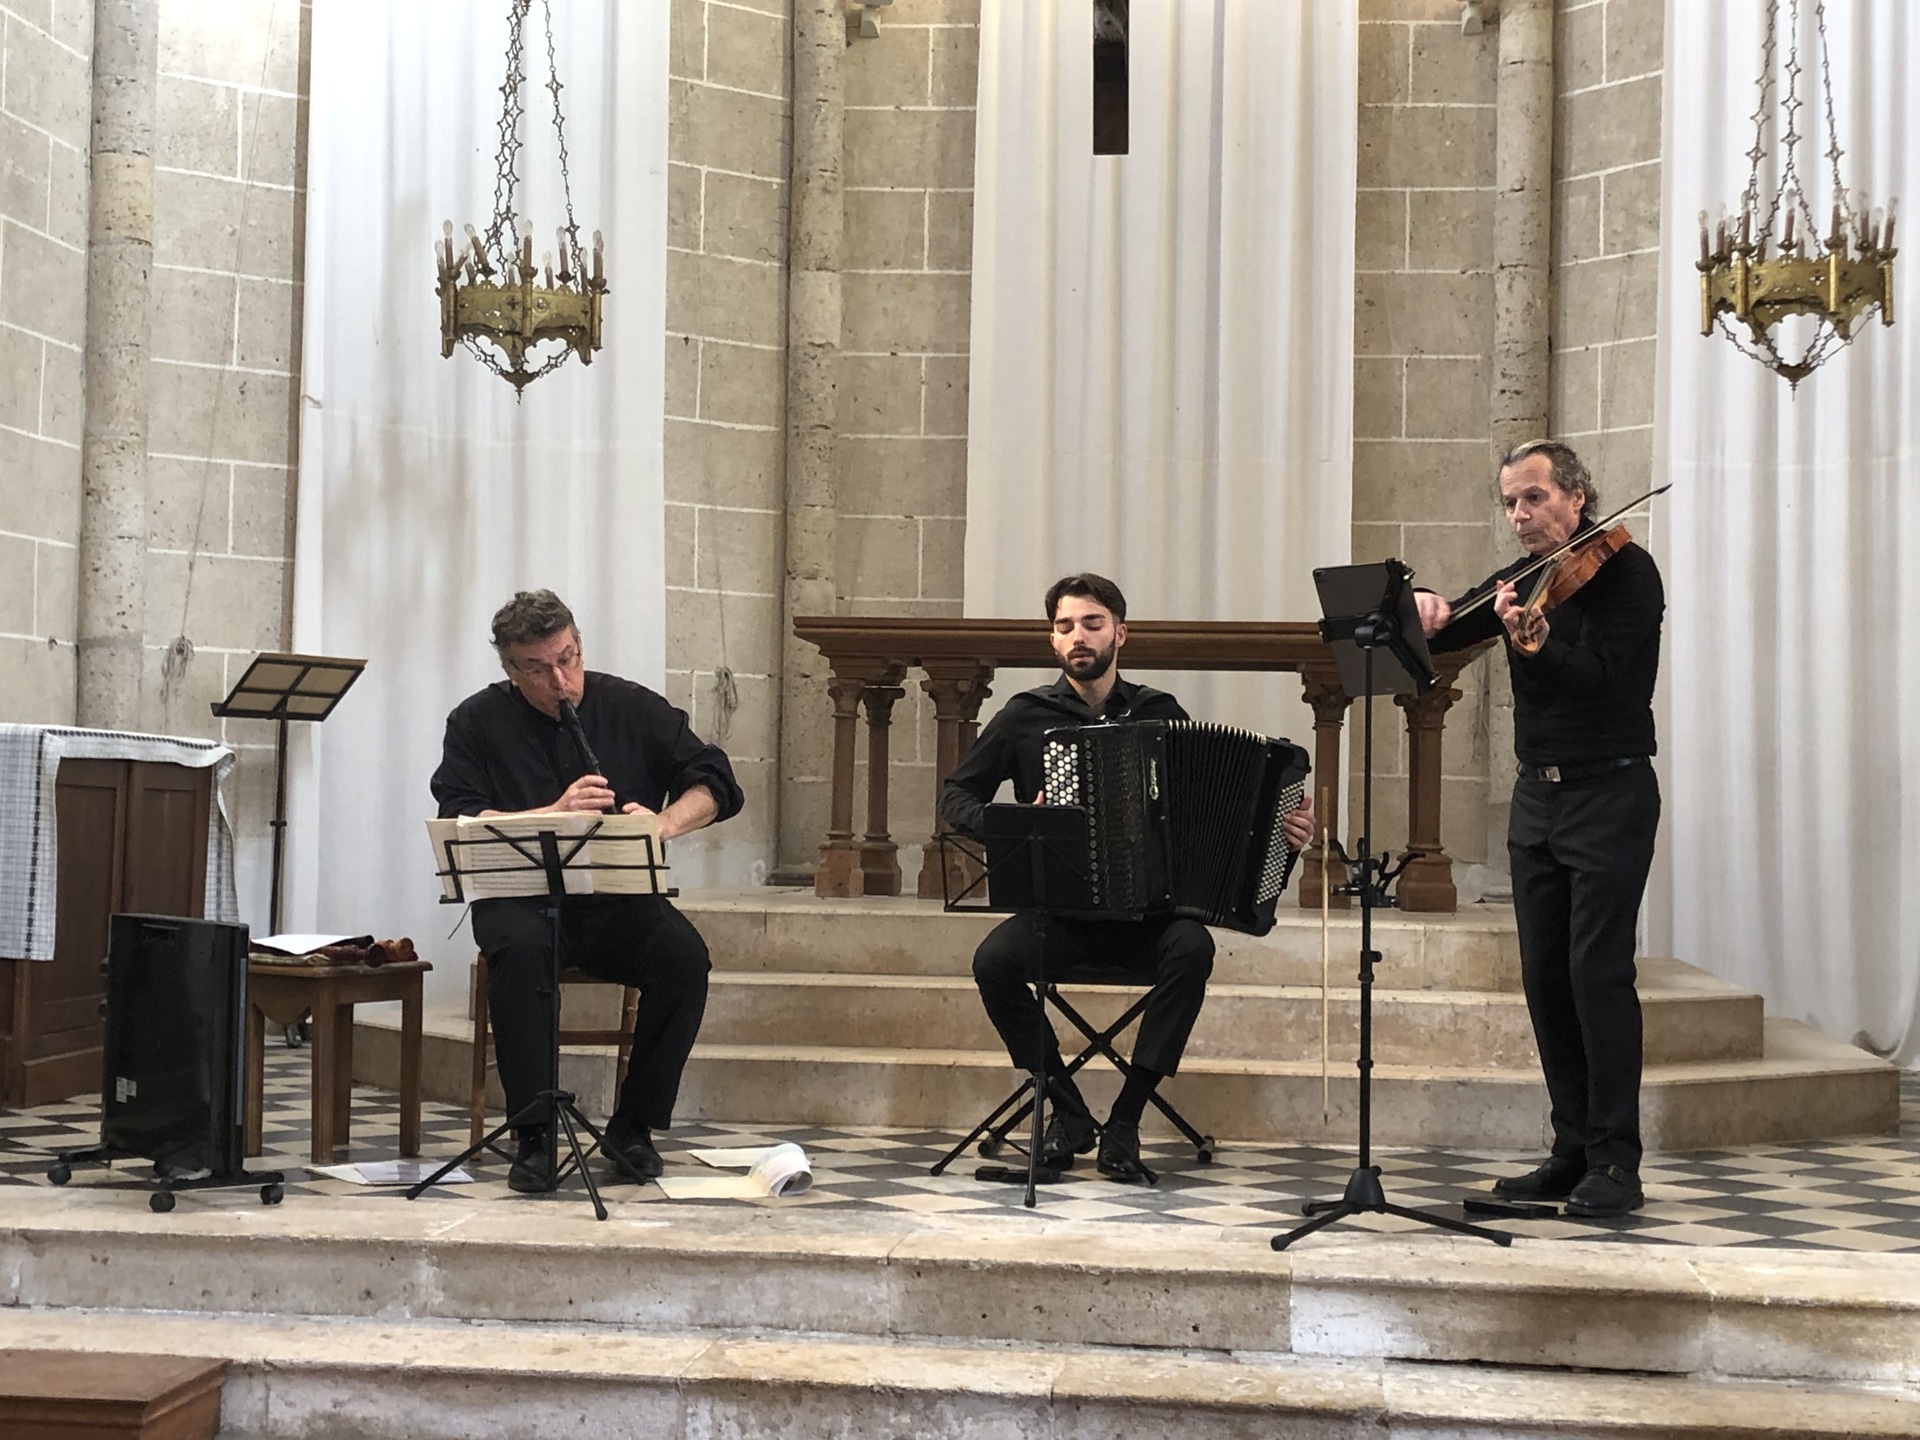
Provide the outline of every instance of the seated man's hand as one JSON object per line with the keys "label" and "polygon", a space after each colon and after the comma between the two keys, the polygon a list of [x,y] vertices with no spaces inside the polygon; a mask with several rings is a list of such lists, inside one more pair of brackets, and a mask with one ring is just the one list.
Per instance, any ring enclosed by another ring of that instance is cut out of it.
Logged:
{"label": "seated man's hand", "polygon": [[1312,842],[1317,827],[1311,803],[1303,800],[1301,805],[1282,819],[1282,829],[1291,848],[1297,852],[1302,850]]}
{"label": "seated man's hand", "polygon": [[604,776],[585,775],[573,782],[551,808],[560,811],[585,812],[604,812],[614,804],[615,796]]}

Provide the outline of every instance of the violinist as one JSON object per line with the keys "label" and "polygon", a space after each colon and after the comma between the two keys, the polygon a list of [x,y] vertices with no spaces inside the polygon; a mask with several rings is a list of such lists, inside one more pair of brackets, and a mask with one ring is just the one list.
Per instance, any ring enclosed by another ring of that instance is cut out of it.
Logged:
{"label": "violinist", "polygon": [[[1433,651],[1453,650],[1502,636],[1512,682],[1517,773],[1509,815],[1508,845],[1524,986],[1551,1104],[1552,1151],[1533,1172],[1496,1181],[1495,1193],[1518,1200],[1565,1200],[1572,1216],[1623,1216],[1645,1203],[1638,1175],[1642,1022],[1635,986],[1636,927],[1660,815],[1652,705],[1665,598],[1654,559],[1620,528],[1595,526],[1596,492],[1587,468],[1568,445],[1543,439],[1518,446],[1503,456],[1497,478],[1504,512],[1526,555],[1452,602],[1424,590],[1415,597]],[[1544,567],[1537,562],[1569,544],[1565,557]]]}

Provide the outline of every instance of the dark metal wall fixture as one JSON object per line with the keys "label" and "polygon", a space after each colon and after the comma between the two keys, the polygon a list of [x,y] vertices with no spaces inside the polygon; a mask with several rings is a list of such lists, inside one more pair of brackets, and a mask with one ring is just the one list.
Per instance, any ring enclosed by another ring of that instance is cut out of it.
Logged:
{"label": "dark metal wall fixture", "polygon": [[1129,148],[1129,109],[1128,98],[1129,0],[1093,0],[1093,150],[1095,154],[1125,155]]}

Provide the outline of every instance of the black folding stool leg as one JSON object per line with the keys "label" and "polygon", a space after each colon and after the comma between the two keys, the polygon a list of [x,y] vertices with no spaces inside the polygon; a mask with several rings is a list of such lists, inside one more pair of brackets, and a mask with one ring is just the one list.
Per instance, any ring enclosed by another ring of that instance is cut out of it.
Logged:
{"label": "black folding stool leg", "polygon": [[[1088,1041],[1087,1046],[1068,1068],[1068,1074],[1074,1073],[1095,1054],[1103,1055],[1121,1074],[1124,1080],[1133,1077],[1134,1066],[1118,1054],[1113,1042],[1145,1009],[1153,993],[1151,987],[1111,1025],[1099,1032],[1051,985],[1048,998]],[[1203,1135],[1156,1089],[1149,1098],[1152,1104],[1184,1135],[1196,1151],[1198,1163],[1210,1165],[1216,1146],[1213,1137]]]}

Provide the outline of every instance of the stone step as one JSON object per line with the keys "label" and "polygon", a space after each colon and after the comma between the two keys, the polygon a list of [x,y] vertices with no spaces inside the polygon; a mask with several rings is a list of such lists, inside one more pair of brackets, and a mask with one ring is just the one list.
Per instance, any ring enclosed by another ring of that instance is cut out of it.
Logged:
{"label": "stone step", "polygon": [[0,1338],[22,1333],[59,1339],[108,1358],[133,1345],[232,1355],[235,1362],[223,1397],[222,1440],[495,1440],[576,1440],[580,1435],[694,1437],[913,1436],[928,1440],[1178,1434],[1185,1440],[1270,1440],[1386,1433],[1561,1440],[1568,1436],[1733,1440],[1790,1435],[1811,1440],[1913,1435],[1915,1394],[1836,1385],[1524,1371],[1267,1355],[1141,1353],[1113,1348],[1021,1348],[738,1336],[604,1334],[551,1326],[476,1327],[447,1322],[315,1321],[98,1311],[0,1315]]}
{"label": "stone step", "polygon": [[[764,1125],[869,1125],[965,1133],[1003,1099],[1018,1079],[1001,1050],[716,1043],[697,1044],[683,1081],[676,1117]],[[1759,1058],[1655,1064],[1644,1071],[1641,1107],[1643,1139],[1649,1150],[1681,1150],[1897,1131],[1898,1070],[1877,1058],[1795,1022],[1767,1019]],[[1358,1086],[1351,1063],[1330,1062],[1325,1113],[1316,1039],[1314,1054],[1279,1061],[1191,1056],[1163,1092],[1200,1130],[1224,1141],[1346,1145],[1356,1131]],[[1381,1144],[1531,1150],[1549,1143],[1544,1083],[1532,1068],[1378,1063],[1373,1073],[1373,1138]],[[430,1017],[423,1043],[423,1092],[450,1104],[467,1102],[469,1044],[465,1022],[454,1016]],[[356,1022],[355,1080],[394,1089],[398,1071],[397,1018],[369,1014]],[[613,1103],[612,1052],[567,1053],[562,1078],[590,1113],[609,1114]],[[1119,1082],[1104,1064],[1083,1071],[1082,1089],[1097,1109],[1110,1104]],[[1151,1109],[1142,1133],[1164,1139],[1176,1133]],[[490,1084],[489,1114],[497,1119],[503,1100]]]}
{"label": "stone step", "polygon": [[[691,890],[677,902],[707,940],[717,971],[758,970],[861,974],[968,976],[972,950],[1005,915],[944,914],[938,903],[909,897],[830,900],[789,889]],[[1396,911],[1378,911],[1373,926],[1374,946],[1382,955],[1379,979],[1397,989],[1518,990],[1521,982],[1511,906],[1474,905],[1455,915],[1410,916]],[[1321,927],[1318,915],[1283,904],[1274,930],[1262,938],[1216,929],[1215,979],[1224,983],[1318,985],[1321,972]],[[1327,929],[1334,972],[1352,972],[1360,948],[1357,912],[1336,912]]]}
{"label": "stone step", "polygon": [[[828,1044],[853,1047],[993,1049],[997,1042],[971,979],[939,976],[811,974],[800,972],[717,972],[713,980],[701,1038],[711,1044]],[[1524,997],[1512,992],[1375,989],[1373,1004],[1375,1058],[1385,1063],[1534,1069],[1539,1063]],[[1645,961],[1640,981],[1647,1063],[1760,1058],[1762,1046],[1761,998],[1674,960]],[[1319,987],[1214,984],[1187,1048],[1193,1058],[1318,1056],[1322,1031]],[[1359,990],[1349,983],[1329,987],[1328,1046],[1337,1064],[1351,1065],[1357,1052]],[[1141,989],[1067,984],[1061,993],[1092,1023],[1103,1030],[1139,997]],[[1065,1020],[1055,1019],[1064,1044],[1078,1049],[1077,1037]]]}
{"label": "stone step", "polygon": [[[693,1119],[796,1125],[877,1125],[964,1133],[1002,1099],[1016,1079],[1003,1053],[986,1051],[701,1043],[687,1069],[677,1113]],[[1649,1066],[1643,1073],[1642,1130],[1648,1149],[1675,1150],[1893,1131],[1898,1125],[1898,1072],[1881,1060],[1793,1022],[1768,1020],[1763,1058]],[[1548,1144],[1545,1086],[1534,1072],[1485,1067],[1376,1064],[1372,1089],[1373,1137],[1382,1144],[1527,1150]],[[1352,1071],[1333,1067],[1326,1121],[1318,1058],[1278,1060],[1193,1058],[1163,1088],[1168,1098],[1201,1130],[1225,1141],[1338,1144],[1351,1140],[1357,1117],[1357,1079]],[[1096,1108],[1110,1103],[1118,1077],[1089,1071],[1081,1086]],[[1145,1133],[1171,1134],[1151,1111]]]}
{"label": "stone step", "polygon": [[[517,1199],[492,1203],[347,1197],[275,1210],[198,1193],[160,1217],[129,1192],[17,1186],[0,1195],[0,1348],[60,1347],[62,1316],[89,1313],[83,1345],[106,1346],[100,1311],[214,1320],[243,1315],[263,1336],[281,1321],[415,1325],[560,1327],[614,1347],[625,1337],[710,1345],[737,1337],[1006,1346],[1131,1348],[1135,1364],[1201,1351],[1380,1361],[1408,1360],[1883,1386],[1920,1384],[1920,1257],[1519,1239],[1511,1249],[1430,1233],[1325,1232],[1277,1254],[1261,1234],[1150,1222],[1103,1226],[1015,1214],[987,1219],[836,1212],[789,1206],[723,1208],[618,1200],[603,1225],[582,1205]],[[358,1355],[432,1360],[432,1346],[380,1342],[375,1331],[338,1330]],[[198,1352],[258,1364],[259,1355],[237,1331],[231,1344]],[[131,1325],[124,1348],[165,1351]],[[583,1351],[570,1353],[576,1374],[594,1373]],[[521,1341],[522,1360],[543,1349]]]}
{"label": "stone step", "polygon": [[171,1346],[182,1354],[213,1350],[236,1357],[224,1396],[222,1440],[494,1440],[576,1440],[581,1434],[694,1437],[915,1436],[926,1440],[1177,1434],[1185,1440],[1291,1440],[1353,1434],[1470,1435],[1500,1440],[1563,1440],[1567,1436],[1724,1440],[1911,1436],[1919,1407],[1912,1392],[1794,1383],[1536,1372],[1268,1355],[1138,1353],[1119,1349],[1033,1348],[603,1333],[544,1326],[476,1327],[447,1322],[313,1321],[104,1312],[4,1315],[0,1331],[60,1338],[106,1357],[132,1345]]}

